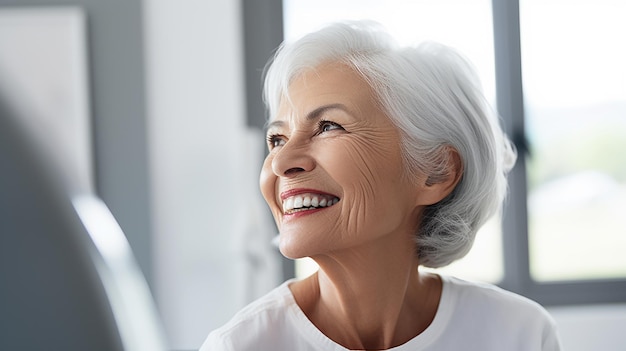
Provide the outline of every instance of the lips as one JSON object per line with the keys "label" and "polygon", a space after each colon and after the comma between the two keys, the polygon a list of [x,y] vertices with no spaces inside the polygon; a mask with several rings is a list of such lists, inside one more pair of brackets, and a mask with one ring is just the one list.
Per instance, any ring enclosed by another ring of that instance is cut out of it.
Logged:
{"label": "lips", "polygon": [[334,195],[318,192],[309,191],[309,192],[290,191],[282,194],[281,195],[283,210],[284,214],[291,214],[304,211],[319,209],[332,206],[339,202],[341,200]]}

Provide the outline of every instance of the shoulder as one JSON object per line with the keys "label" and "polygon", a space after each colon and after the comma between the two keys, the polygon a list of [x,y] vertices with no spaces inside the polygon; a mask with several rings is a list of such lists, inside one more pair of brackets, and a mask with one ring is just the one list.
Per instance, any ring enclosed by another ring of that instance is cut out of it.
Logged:
{"label": "shoulder", "polygon": [[534,318],[551,320],[551,318],[547,311],[538,303],[518,294],[503,289],[497,286],[485,283],[471,282],[451,277],[445,277],[444,280],[450,293],[458,305],[457,307],[462,309],[471,306],[472,309],[479,309],[496,314],[504,313],[508,315],[514,313],[519,318]]}
{"label": "shoulder", "polygon": [[264,296],[246,306],[232,317],[225,325],[211,332],[199,351],[216,350],[265,350],[264,343],[276,342],[275,335],[277,331],[288,325],[285,320],[289,317],[287,311],[293,306],[293,299],[289,290],[288,283],[290,282],[286,282]]}
{"label": "shoulder", "polygon": [[470,282],[450,277],[443,277],[444,285],[448,295],[446,302],[453,310],[452,325],[467,330],[473,330],[475,334],[497,333],[496,339],[514,341],[525,340],[523,344],[544,345],[540,349],[554,350],[559,348],[545,347],[549,344],[558,344],[555,322],[545,308],[536,302],[520,295],[490,284]]}
{"label": "shoulder", "polygon": [[453,294],[457,298],[467,298],[483,300],[482,299],[492,300],[491,302],[497,301],[512,302],[535,303],[530,300],[522,296],[506,290],[495,285],[488,283],[474,281],[470,281],[450,276],[441,276],[445,286],[449,292]]}

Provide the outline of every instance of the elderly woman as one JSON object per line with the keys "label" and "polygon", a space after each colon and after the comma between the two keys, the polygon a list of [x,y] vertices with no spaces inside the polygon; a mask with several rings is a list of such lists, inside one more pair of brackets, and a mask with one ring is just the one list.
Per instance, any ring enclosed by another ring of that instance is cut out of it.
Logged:
{"label": "elderly woman", "polygon": [[442,267],[467,254],[478,229],[500,206],[506,190],[506,174],[515,157],[496,120],[490,117],[472,69],[456,52],[435,43],[412,48],[396,48],[388,36],[375,24],[368,22],[334,24],[292,43],[281,46],[267,72],[264,92],[270,115],[266,139],[269,149],[260,177],[261,189],[280,231],[280,252],[290,258],[310,257],[319,264],[319,271],[304,280],[290,280],[239,312],[229,323],[211,333],[200,350],[499,350],[559,350],[559,345],[553,321],[541,306],[522,297],[489,285],[472,283],[445,276],[421,272],[417,266]]}

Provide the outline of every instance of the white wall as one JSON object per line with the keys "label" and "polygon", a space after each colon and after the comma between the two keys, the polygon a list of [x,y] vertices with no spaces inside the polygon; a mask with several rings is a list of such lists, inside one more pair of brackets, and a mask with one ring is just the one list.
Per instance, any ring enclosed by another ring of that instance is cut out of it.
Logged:
{"label": "white wall", "polygon": [[557,307],[549,308],[549,311],[556,321],[562,341],[562,349],[565,351],[588,351],[592,350],[613,351],[621,351],[626,350],[626,304],[613,304],[609,305],[598,305]]}
{"label": "white wall", "polygon": [[258,174],[263,154],[261,132],[251,132],[245,128],[242,27],[240,2],[229,0],[192,0],[180,1],[153,0],[144,3],[149,141],[154,249],[154,292],[173,349],[197,349],[210,331],[224,323],[247,302],[278,284],[278,263],[267,257],[270,250],[271,226],[258,190]]}

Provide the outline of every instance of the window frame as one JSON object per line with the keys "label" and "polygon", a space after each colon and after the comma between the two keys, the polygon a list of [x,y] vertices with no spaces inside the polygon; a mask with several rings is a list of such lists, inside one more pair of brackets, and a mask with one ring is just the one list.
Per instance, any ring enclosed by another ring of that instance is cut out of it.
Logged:
{"label": "window frame", "polygon": [[[510,136],[518,151],[518,161],[509,176],[509,197],[503,209],[502,232],[504,275],[503,279],[498,285],[508,290],[530,298],[546,306],[582,304],[626,302],[626,276],[622,279],[579,280],[551,282],[537,282],[532,279],[530,272],[528,229],[526,164],[525,159],[528,149],[526,141],[524,125],[524,107],[521,62],[519,0],[492,0],[497,110],[502,119],[505,132]],[[242,0],[244,27],[246,90],[248,125],[255,128],[262,128],[265,122],[265,111],[261,96],[261,74],[265,64],[283,38],[283,7],[282,0]],[[283,278],[288,279],[293,278],[295,274],[293,261],[281,257],[283,264]]]}
{"label": "window frame", "polygon": [[492,7],[494,34],[494,42],[496,89],[496,102],[498,113],[502,117],[504,130],[512,139],[518,151],[518,161],[509,176],[509,198],[504,207],[502,224],[504,267],[504,279],[499,285],[506,289],[528,297],[544,305],[560,305],[626,302],[626,277],[622,279],[610,279],[539,282],[532,279],[530,272],[528,229],[526,162],[528,147],[525,137],[523,87],[521,65],[520,23],[519,12],[519,0],[492,0]]}

